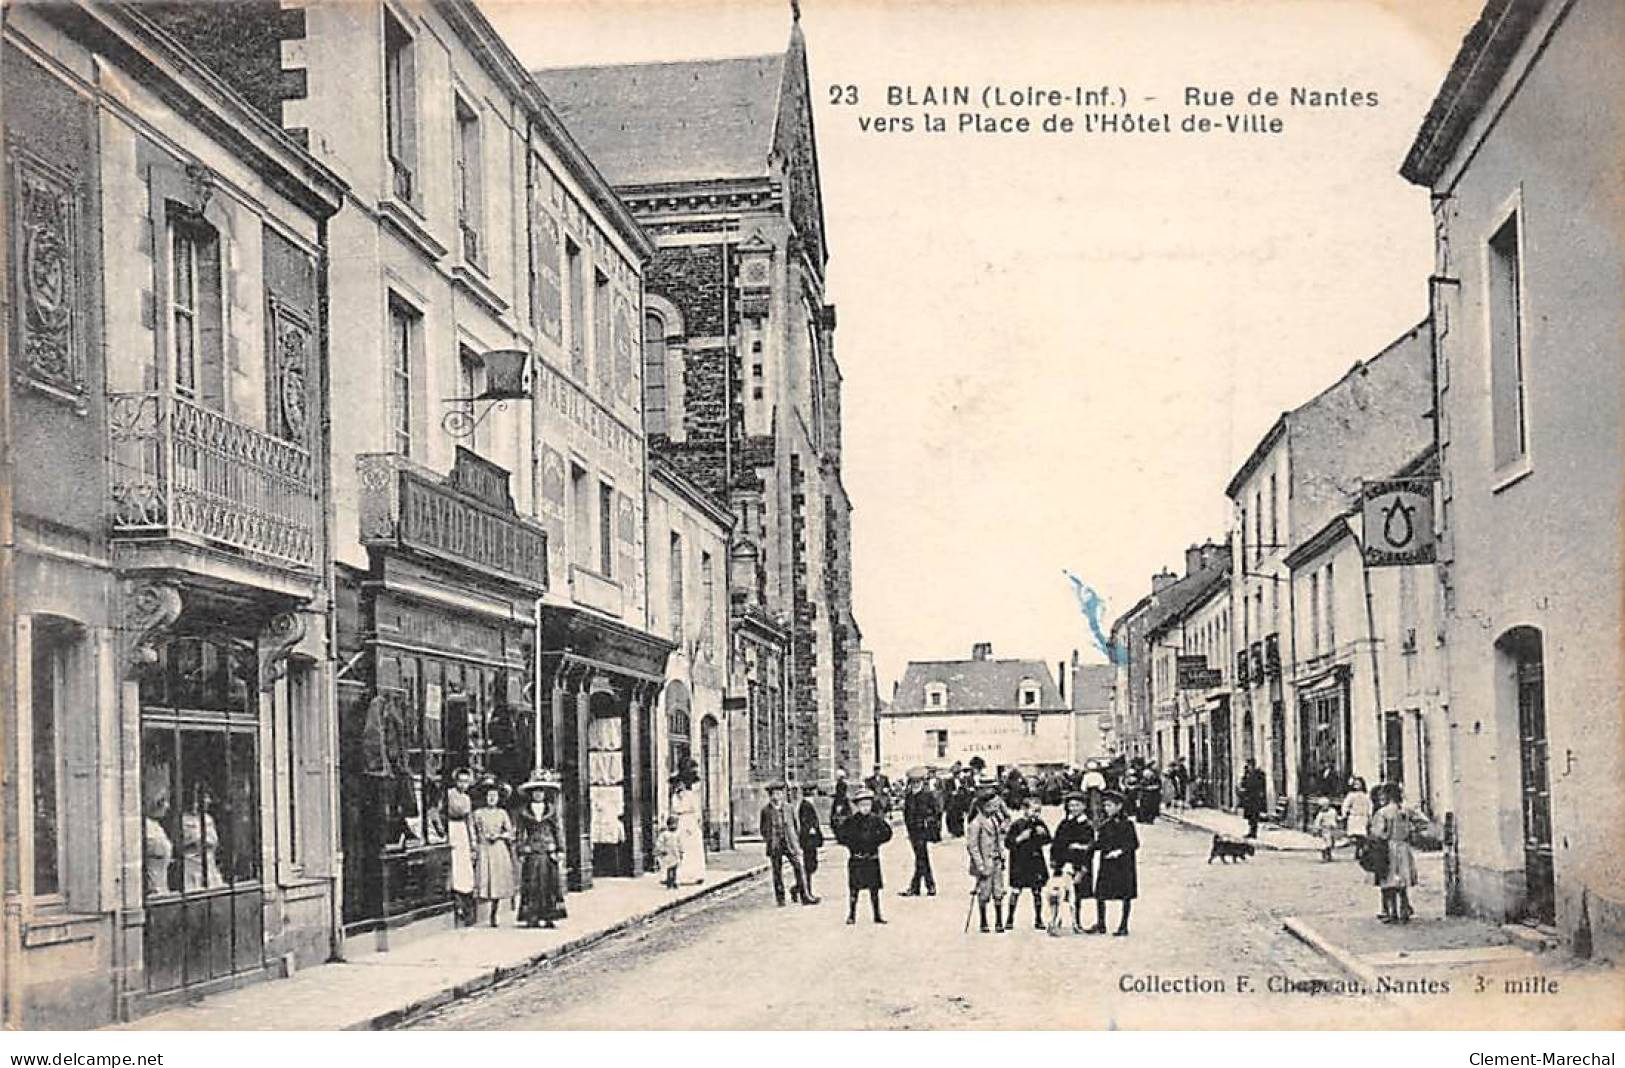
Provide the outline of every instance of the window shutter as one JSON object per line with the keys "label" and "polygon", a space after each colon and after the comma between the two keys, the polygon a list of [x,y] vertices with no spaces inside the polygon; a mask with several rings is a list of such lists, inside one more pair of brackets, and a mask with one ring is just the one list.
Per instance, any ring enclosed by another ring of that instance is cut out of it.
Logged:
{"label": "window shutter", "polygon": [[88,643],[77,633],[74,641],[64,641],[64,655],[57,660],[63,678],[59,679],[57,709],[62,757],[62,805],[58,823],[65,847],[62,887],[69,909],[76,912],[100,912],[100,837],[105,822],[99,818],[100,789],[98,739],[98,703],[95,699],[94,659],[88,655]]}

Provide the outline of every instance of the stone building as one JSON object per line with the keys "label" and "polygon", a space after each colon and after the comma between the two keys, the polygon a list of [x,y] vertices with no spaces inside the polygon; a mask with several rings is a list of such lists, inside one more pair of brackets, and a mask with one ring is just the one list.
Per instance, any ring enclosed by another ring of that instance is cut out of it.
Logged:
{"label": "stone building", "polygon": [[[1321,529],[1359,495],[1362,479],[1383,478],[1418,456],[1431,438],[1429,411],[1431,333],[1427,321],[1412,328],[1370,359],[1356,363],[1342,378],[1306,402],[1280,415],[1230,480],[1225,491],[1232,508],[1231,609],[1235,647],[1234,748],[1240,762],[1254,758],[1266,776],[1268,802],[1272,807],[1285,798],[1289,817],[1297,816],[1300,732],[1293,730],[1295,701],[1291,673],[1282,670],[1295,662],[1288,553]],[[1336,573],[1331,581],[1358,584],[1362,576]]]}
{"label": "stone building", "polygon": [[1152,611],[1154,595],[1176,580],[1170,571],[1163,570],[1152,577],[1153,589],[1114,621],[1109,632],[1109,641],[1113,656],[1114,678],[1112,697],[1112,754],[1128,758],[1149,756],[1152,750],[1152,719],[1150,659],[1145,640],[1145,625]]}
{"label": "stone building", "polygon": [[709,848],[730,848],[733,840],[731,740],[725,705],[729,682],[727,559],[733,517],[664,461],[652,460],[648,506],[650,630],[675,646],[666,664],[665,681],[655,708],[655,780],[660,786],[658,815],[663,819],[671,779],[691,759],[698,773],[703,826]]}
{"label": "stone building", "polygon": [[[736,792],[755,797],[768,779],[788,770],[799,782],[831,785],[837,767],[857,774],[858,746],[853,727],[859,691],[859,632],[850,607],[850,504],[841,480],[841,378],[834,350],[835,311],[823,296],[827,249],[803,35],[797,23],[784,53],[733,59],[537,71],[536,76],[569,125],[653,237],[658,249],[647,269],[643,367],[650,448],[727,506],[737,519],[732,554],[735,627],[755,657],[771,660],[772,630],[786,633],[785,739],[758,731],[750,762],[737,762]],[[777,711],[748,703],[769,696],[767,686],[746,684],[743,694],[749,724],[770,724]]]}
{"label": "stone building", "polygon": [[11,5],[4,15],[7,277],[4,471],[6,677],[16,685],[3,706],[5,905],[0,994],[6,1028],[85,1028],[326,959],[334,949],[339,847],[330,799],[335,788],[328,557],[326,237],[346,194],[341,180],[211,75],[133,4]]}
{"label": "stone building", "polygon": [[[1207,783],[1210,797],[1230,776],[1228,698],[1218,654],[1227,647],[1230,562],[1225,548],[1210,541],[1186,549],[1185,575],[1154,595],[1152,612],[1145,623],[1145,655],[1149,657],[1153,738],[1151,758],[1164,769],[1175,759],[1182,759],[1194,779]],[[1215,743],[1215,730],[1222,730],[1225,736]]]}
{"label": "stone building", "polygon": [[1026,771],[1063,769],[1072,763],[1072,715],[1044,660],[994,659],[990,643],[977,643],[969,660],[909,662],[890,705],[881,715],[882,769],[894,779],[915,765],[947,766],[981,756],[989,772],[999,773],[1014,766]]}
{"label": "stone building", "polygon": [[360,947],[387,948],[390,929],[419,920],[450,923],[444,785],[459,766],[513,785],[541,766],[560,771],[569,884],[584,890],[600,875],[638,875],[650,866],[659,796],[653,711],[673,644],[649,632],[645,572],[647,492],[640,351],[642,266],[652,249],[646,236],[472,0],[367,3],[176,8],[173,27],[224,76],[265,97],[262,107],[350,183],[349,207],[332,224],[331,303],[343,313],[335,328],[334,423],[331,472],[337,585],[338,701],[346,930]]}
{"label": "stone building", "polygon": [[1625,258],[1618,221],[1620,109],[1625,73],[1616,57],[1625,32],[1625,8],[1608,0],[1499,0],[1488,5],[1464,41],[1405,159],[1401,174],[1432,194],[1436,235],[1433,298],[1443,593],[1450,697],[1448,746],[1459,792],[1459,904],[1481,915],[1555,925],[1577,951],[1619,959],[1625,923],[1625,856],[1618,847],[1625,795],[1621,790],[1620,415]]}

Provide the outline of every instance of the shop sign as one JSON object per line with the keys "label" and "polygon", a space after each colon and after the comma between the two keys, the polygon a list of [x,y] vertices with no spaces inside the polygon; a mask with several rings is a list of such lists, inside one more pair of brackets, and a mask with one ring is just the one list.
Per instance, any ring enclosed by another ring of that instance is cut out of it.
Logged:
{"label": "shop sign", "polygon": [[1364,536],[1364,558],[1366,566],[1402,566],[1434,563],[1437,557],[1433,523],[1433,479],[1412,477],[1363,482],[1362,505]]}
{"label": "shop sign", "polygon": [[1177,656],[1177,686],[1179,690],[1208,690],[1222,685],[1222,672],[1208,667],[1206,657],[1201,655],[1184,656]]}
{"label": "shop sign", "polygon": [[546,533],[517,518],[490,510],[447,487],[429,481],[409,471],[401,471],[398,535],[401,543],[434,555],[542,589],[547,585]]}

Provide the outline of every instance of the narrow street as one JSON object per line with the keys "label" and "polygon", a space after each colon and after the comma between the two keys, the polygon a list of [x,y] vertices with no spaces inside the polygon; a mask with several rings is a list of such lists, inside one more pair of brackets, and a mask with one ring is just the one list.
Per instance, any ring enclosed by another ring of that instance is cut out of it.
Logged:
{"label": "narrow street", "polygon": [[[1272,981],[1342,980],[1336,970],[1281,929],[1281,918],[1316,895],[1351,891],[1363,875],[1351,862],[1323,866],[1313,854],[1261,852],[1247,864],[1207,864],[1208,836],[1165,820],[1141,830],[1140,899],[1135,906],[1130,937],[1047,935],[1033,930],[1029,898],[1022,902],[1015,931],[1001,935],[964,932],[969,883],[962,840],[949,839],[932,850],[940,890],[936,897],[902,898],[912,859],[901,829],[884,851],[886,926],[874,926],[862,901],[857,926],[844,926],[845,850],[826,850],[818,879],[820,906],[777,909],[766,878],[669,915],[572,958],[419,1020],[416,1027],[449,1029],[882,1028],[1239,1027],[1323,1022],[1373,1027],[1371,998],[1267,991]],[[1224,985],[1224,992],[1127,992],[1125,982],[1188,984],[1192,977]],[[1249,977],[1250,989],[1238,991],[1239,975]]]}

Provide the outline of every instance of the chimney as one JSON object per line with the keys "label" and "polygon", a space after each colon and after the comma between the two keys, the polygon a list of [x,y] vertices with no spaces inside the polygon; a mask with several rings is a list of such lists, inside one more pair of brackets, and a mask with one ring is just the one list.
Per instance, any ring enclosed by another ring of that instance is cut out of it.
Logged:
{"label": "chimney", "polygon": [[1185,575],[1188,577],[1197,573],[1203,568],[1206,560],[1206,547],[1192,544],[1185,550]]}
{"label": "chimney", "polygon": [[1228,551],[1227,546],[1215,542],[1210,539],[1201,546],[1202,562],[1203,568],[1216,566],[1222,561],[1224,554]]}
{"label": "chimney", "polygon": [[1179,577],[1166,568],[1152,576],[1152,590],[1154,594],[1160,592],[1177,581]]}
{"label": "chimney", "polygon": [[1063,704],[1066,702],[1067,686],[1067,665],[1065,661],[1058,663],[1057,676],[1058,688]]}
{"label": "chimney", "polygon": [[986,661],[991,659],[992,647],[991,643],[985,642],[973,644],[972,653],[972,659],[976,661]]}

